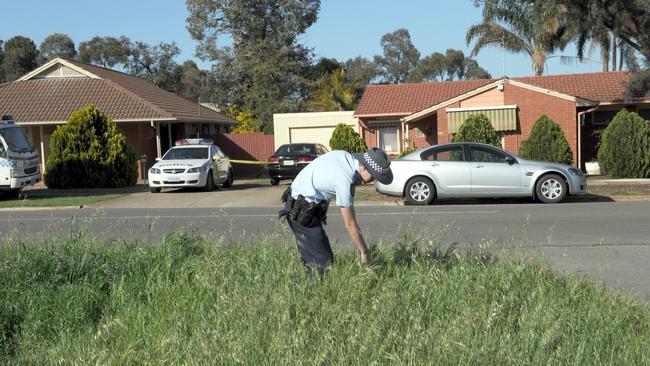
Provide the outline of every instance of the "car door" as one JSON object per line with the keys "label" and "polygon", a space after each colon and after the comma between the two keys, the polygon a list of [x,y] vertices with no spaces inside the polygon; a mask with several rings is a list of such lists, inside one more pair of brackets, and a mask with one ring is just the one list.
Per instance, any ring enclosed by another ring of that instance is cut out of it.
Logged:
{"label": "car door", "polygon": [[498,197],[501,196],[514,196],[521,195],[522,189],[523,178],[520,164],[513,157],[498,149],[480,145],[469,145],[469,154],[471,170],[471,182],[473,195],[478,196]]}
{"label": "car door", "polygon": [[436,147],[426,150],[420,155],[422,163],[431,174],[435,181],[438,196],[443,197],[445,196],[452,197],[471,195],[471,174],[468,162],[465,161],[463,148],[461,144],[445,145]]}

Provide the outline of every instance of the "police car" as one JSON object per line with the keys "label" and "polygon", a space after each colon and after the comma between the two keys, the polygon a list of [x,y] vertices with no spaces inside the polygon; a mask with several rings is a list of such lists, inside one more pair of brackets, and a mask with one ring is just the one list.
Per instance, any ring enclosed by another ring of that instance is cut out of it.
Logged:
{"label": "police car", "polygon": [[230,188],[233,182],[232,168],[228,157],[209,139],[184,139],[176,141],[176,146],[169,149],[160,160],[149,169],[148,179],[151,193],[159,193],[161,188],[194,187],[201,187],[205,191],[212,191],[218,183]]}

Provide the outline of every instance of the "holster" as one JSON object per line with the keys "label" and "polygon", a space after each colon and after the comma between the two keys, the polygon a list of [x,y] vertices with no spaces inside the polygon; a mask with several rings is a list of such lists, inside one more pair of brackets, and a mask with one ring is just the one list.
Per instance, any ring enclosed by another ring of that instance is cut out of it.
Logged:
{"label": "holster", "polygon": [[314,219],[314,217],[319,218],[326,225],[326,216],[329,205],[329,201],[312,202],[308,202],[301,194],[295,199],[292,197],[290,187],[285,190],[282,196],[282,201],[285,205],[283,209],[279,213],[279,217],[289,217],[298,223],[303,226],[310,226]]}

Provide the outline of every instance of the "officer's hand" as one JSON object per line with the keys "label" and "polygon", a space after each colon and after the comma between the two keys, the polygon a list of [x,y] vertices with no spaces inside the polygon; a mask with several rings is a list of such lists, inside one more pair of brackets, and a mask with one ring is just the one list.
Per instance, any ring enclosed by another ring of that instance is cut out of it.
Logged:
{"label": "officer's hand", "polygon": [[364,265],[370,265],[370,256],[368,252],[361,252],[360,255],[361,263]]}

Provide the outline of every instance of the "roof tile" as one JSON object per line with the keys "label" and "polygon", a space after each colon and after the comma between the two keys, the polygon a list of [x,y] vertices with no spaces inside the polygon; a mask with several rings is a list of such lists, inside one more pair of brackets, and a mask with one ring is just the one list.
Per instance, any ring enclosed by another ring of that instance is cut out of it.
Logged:
{"label": "roof tile", "polygon": [[90,103],[115,120],[142,120],[173,119],[178,121],[237,123],[229,117],[157,87],[137,77],[108,69],[68,59],[64,60],[97,76],[102,79],[81,78],[31,79],[0,84],[0,113],[11,113],[19,122],[65,122],[71,113]]}
{"label": "roof tile", "polygon": [[[369,85],[366,89],[362,98],[355,112],[355,116],[389,115],[403,116],[415,113],[476,89],[493,82],[498,79],[482,79],[428,83],[377,85]],[[627,72],[595,73],[526,77],[517,77],[512,80],[597,102],[620,102],[624,100],[626,84],[631,74]]]}

